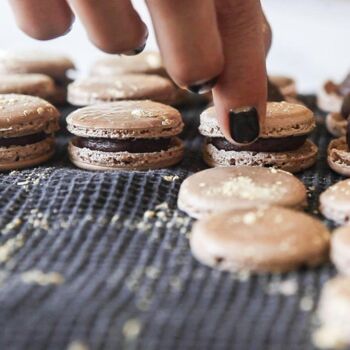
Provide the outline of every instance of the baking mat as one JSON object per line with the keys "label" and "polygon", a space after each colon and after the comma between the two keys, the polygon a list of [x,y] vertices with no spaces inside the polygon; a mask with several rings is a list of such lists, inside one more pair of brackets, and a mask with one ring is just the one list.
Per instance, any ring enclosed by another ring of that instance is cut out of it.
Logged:
{"label": "baking mat", "polygon": [[[145,172],[90,172],[77,169],[70,164],[65,152],[68,135],[63,131],[59,136],[57,154],[51,162],[36,169],[0,174],[0,349],[28,350],[55,349],[83,350],[108,349],[202,349],[253,349],[314,349],[310,340],[310,330],[313,326],[313,314],[322,284],[335,273],[330,264],[317,269],[306,269],[282,275],[247,276],[220,272],[201,265],[191,257],[188,242],[188,235],[193,221],[176,209],[176,203],[179,186],[188,175],[205,167],[200,158],[201,140],[196,130],[201,106],[182,109],[187,125],[182,137],[186,140],[186,157],[180,165],[170,169]],[[341,178],[327,168],[325,150],[330,138],[323,125],[323,117],[318,117],[319,125],[312,138],[320,147],[319,159],[316,166],[299,176],[309,188],[309,212],[316,214],[318,193]],[[62,114],[67,114],[70,109],[65,107]]]}

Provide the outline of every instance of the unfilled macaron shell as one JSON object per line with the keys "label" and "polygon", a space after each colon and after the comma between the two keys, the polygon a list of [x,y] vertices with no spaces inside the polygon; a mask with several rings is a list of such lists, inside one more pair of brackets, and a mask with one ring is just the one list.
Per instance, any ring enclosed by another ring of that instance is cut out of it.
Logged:
{"label": "unfilled macaron shell", "polygon": [[329,144],[327,151],[327,157],[328,165],[336,172],[340,174],[345,176],[350,177],[350,154],[349,150],[345,136],[332,140]]}
{"label": "unfilled macaron shell", "polygon": [[[264,138],[277,137],[282,137],[302,135],[310,133],[316,127],[314,113],[306,107],[299,104],[284,102],[267,102],[267,112],[265,124],[265,128],[261,133],[260,137]],[[224,137],[217,121],[215,109],[214,107],[209,107],[200,115],[200,125],[199,130],[202,135],[210,137]]]}
{"label": "unfilled macaron shell", "polygon": [[302,208],[306,203],[306,189],[302,182],[291,174],[283,171],[270,168],[243,166],[227,167],[209,169],[202,171],[190,176],[182,183],[178,198],[178,207],[193,217],[198,218],[204,215],[227,210],[251,209],[264,205],[278,205],[295,208]]}
{"label": "unfilled macaron shell", "polygon": [[121,101],[90,106],[76,110],[67,117],[67,127],[70,132],[78,136],[87,137],[94,137],[117,138],[121,139],[130,138],[138,138],[167,137],[179,134],[183,128],[183,123],[181,115],[175,108],[160,103],[144,100],[142,101]]}
{"label": "unfilled macaron shell", "polygon": [[0,97],[0,137],[17,137],[43,131],[48,134],[58,130],[59,128],[59,114],[58,110],[46,101],[40,98],[26,95],[12,94],[2,94]]}
{"label": "unfilled macaron shell", "polygon": [[296,96],[297,93],[295,80],[291,78],[286,76],[276,75],[269,75],[269,80],[280,89],[281,93],[285,96]]}
{"label": "unfilled macaron shell", "polygon": [[317,95],[317,104],[319,108],[327,112],[333,112],[337,113],[340,111],[343,100],[343,96],[339,95],[335,93],[329,93],[322,87],[319,91]]}
{"label": "unfilled macaron shell", "polygon": [[323,215],[327,218],[334,221],[338,224],[345,224],[349,222],[350,218],[350,179],[339,182],[331,186],[325,191],[320,195],[320,210]]}
{"label": "unfilled macaron shell", "polygon": [[90,77],[77,80],[68,86],[68,100],[71,104],[79,106],[84,106],[98,103],[125,100],[139,100],[148,99],[160,102],[171,103],[175,96],[175,88],[172,82],[165,78],[155,75],[135,74],[110,77]]}
{"label": "unfilled macaron shell", "polygon": [[267,207],[253,210],[228,211],[206,216],[194,224],[190,240],[191,249],[195,257],[204,264],[224,270],[234,271],[269,272],[283,272],[291,270],[303,265],[316,266],[328,258],[330,234],[326,227],[318,220],[304,213],[280,207]]}
{"label": "unfilled macaron shell", "polygon": [[339,228],[334,231],[332,235],[331,246],[331,259],[334,264],[339,272],[350,277],[350,226],[345,226]]}
{"label": "unfilled macaron shell", "polygon": [[326,123],[326,127],[330,134],[331,134],[336,137],[338,137],[345,136],[347,131],[347,124],[348,124],[347,120],[343,118],[343,116],[339,113],[332,112],[332,113],[327,114],[325,122]]}

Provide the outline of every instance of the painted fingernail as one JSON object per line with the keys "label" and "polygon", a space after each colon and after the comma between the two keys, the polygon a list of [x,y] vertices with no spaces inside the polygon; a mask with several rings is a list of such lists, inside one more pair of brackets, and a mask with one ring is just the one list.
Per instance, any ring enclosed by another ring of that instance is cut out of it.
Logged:
{"label": "painted fingernail", "polygon": [[259,136],[260,129],[259,120],[259,116],[257,111],[255,107],[241,107],[243,108],[234,109],[230,110],[229,115],[229,120],[230,130],[231,136],[234,141],[239,144],[248,144],[254,142]]}
{"label": "painted fingernail", "polygon": [[133,56],[138,54],[142,52],[144,49],[146,45],[146,43],[143,44],[143,45],[138,48],[136,48],[136,49],[124,52],[121,54],[128,56]]}
{"label": "painted fingernail", "polygon": [[209,92],[215,85],[218,79],[218,77],[216,77],[212,79],[204,82],[202,82],[188,86],[187,89],[193,93],[199,94],[203,94]]}

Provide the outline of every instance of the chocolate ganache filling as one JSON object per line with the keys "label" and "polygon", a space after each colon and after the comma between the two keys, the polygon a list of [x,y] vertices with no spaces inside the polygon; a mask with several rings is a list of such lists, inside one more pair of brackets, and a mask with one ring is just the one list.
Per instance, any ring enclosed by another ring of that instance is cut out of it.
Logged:
{"label": "chocolate ganache filling", "polygon": [[106,152],[118,152],[141,153],[145,153],[158,152],[169,149],[171,145],[172,138],[144,139],[116,139],[98,138],[94,138],[76,137],[73,141],[74,146],[81,148],[87,148],[91,150]]}
{"label": "chocolate ganache filling", "polygon": [[254,143],[247,145],[236,145],[231,143],[224,138],[216,137],[218,138],[207,138],[207,143],[214,145],[217,149],[221,150],[230,151],[240,151],[263,152],[282,152],[293,151],[301,147],[305,142],[307,138],[307,135],[300,135],[296,136],[293,136],[277,138],[261,138],[257,139]]}
{"label": "chocolate ganache filling", "polygon": [[36,143],[41,141],[48,137],[48,135],[44,132],[39,132],[39,133],[28,135],[16,137],[12,137],[0,138],[0,147],[21,146],[23,146]]}

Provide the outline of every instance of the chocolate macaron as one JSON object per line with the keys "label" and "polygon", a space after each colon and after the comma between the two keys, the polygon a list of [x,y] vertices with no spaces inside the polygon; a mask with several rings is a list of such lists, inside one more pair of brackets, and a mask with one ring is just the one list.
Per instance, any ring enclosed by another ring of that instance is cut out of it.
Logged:
{"label": "chocolate macaron", "polygon": [[0,74],[20,74],[37,73],[46,75],[52,78],[55,83],[55,89],[49,100],[55,103],[64,103],[66,99],[66,92],[68,83],[71,81],[68,76],[68,72],[75,68],[74,64],[70,59],[63,55],[46,52],[35,50],[29,51],[20,51],[0,52]]}
{"label": "chocolate macaron", "polygon": [[173,101],[175,94],[175,88],[171,81],[165,78],[156,75],[136,74],[129,74],[110,77],[90,77],[79,79],[68,86],[68,100],[72,105],[79,106],[85,106],[98,103],[126,100],[145,100],[149,99],[157,102],[170,103]]}
{"label": "chocolate macaron", "polygon": [[251,210],[232,210],[205,216],[194,224],[190,240],[190,244],[193,255],[202,263],[219,269],[231,271],[270,272],[286,272],[302,266],[315,266],[326,260],[328,256],[330,235],[326,227],[318,220],[304,213],[281,207],[264,207]]}
{"label": "chocolate macaron", "polygon": [[187,178],[181,185],[178,198],[178,207],[192,217],[198,218],[205,215],[227,210],[233,210],[250,209],[265,205],[276,205],[300,209],[306,205],[307,199],[307,194],[306,189],[303,183],[293,175],[282,170],[278,170],[274,168],[270,168],[243,166],[235,166],[231,167],[222,167],[204,170],[194,174]]}
{"label": "chocolate macaron", "polygon": [[15,94],[2,94],[0,97],[0,170],[9,170],[30,167],[42,163],[50,158],[54,154],[55,144],[53,133],[59,129],[59,112],[51,104],[40,98],[31,96]]}
{"label": "chocolate macaron", "polygon": [[199,131],[205,138],[205,144],[203,150],[203,157],[205,162],[210,166],[231,166],[235,165],[268,166],[276,167],[294,173],[310,167],[315,163],[317,155],[317,146],[307,138],[315,127],[315,118],[311,110],[302,105],[285,102],[268,102],[267,107],[267,113],[264,130],[260,134],[259,138],[253,143],[248,145],[240,145],[232,144],[225,139],[218,124],[214,107],[210,107],[201,114]]}
{"label": "chocolate macaron", "polygon": [[68,131],[77,136],[69,144],[68,149],[71,160],[78,167],[91,170],[142,170],[166,167],[176,164],[183,158],[184,150],[183,142],[176,136],[184,129],[181,115],[175,108],[152,101],[146,100],[142,101],[123,101],[101,104],[78,109],[67,117]]}

